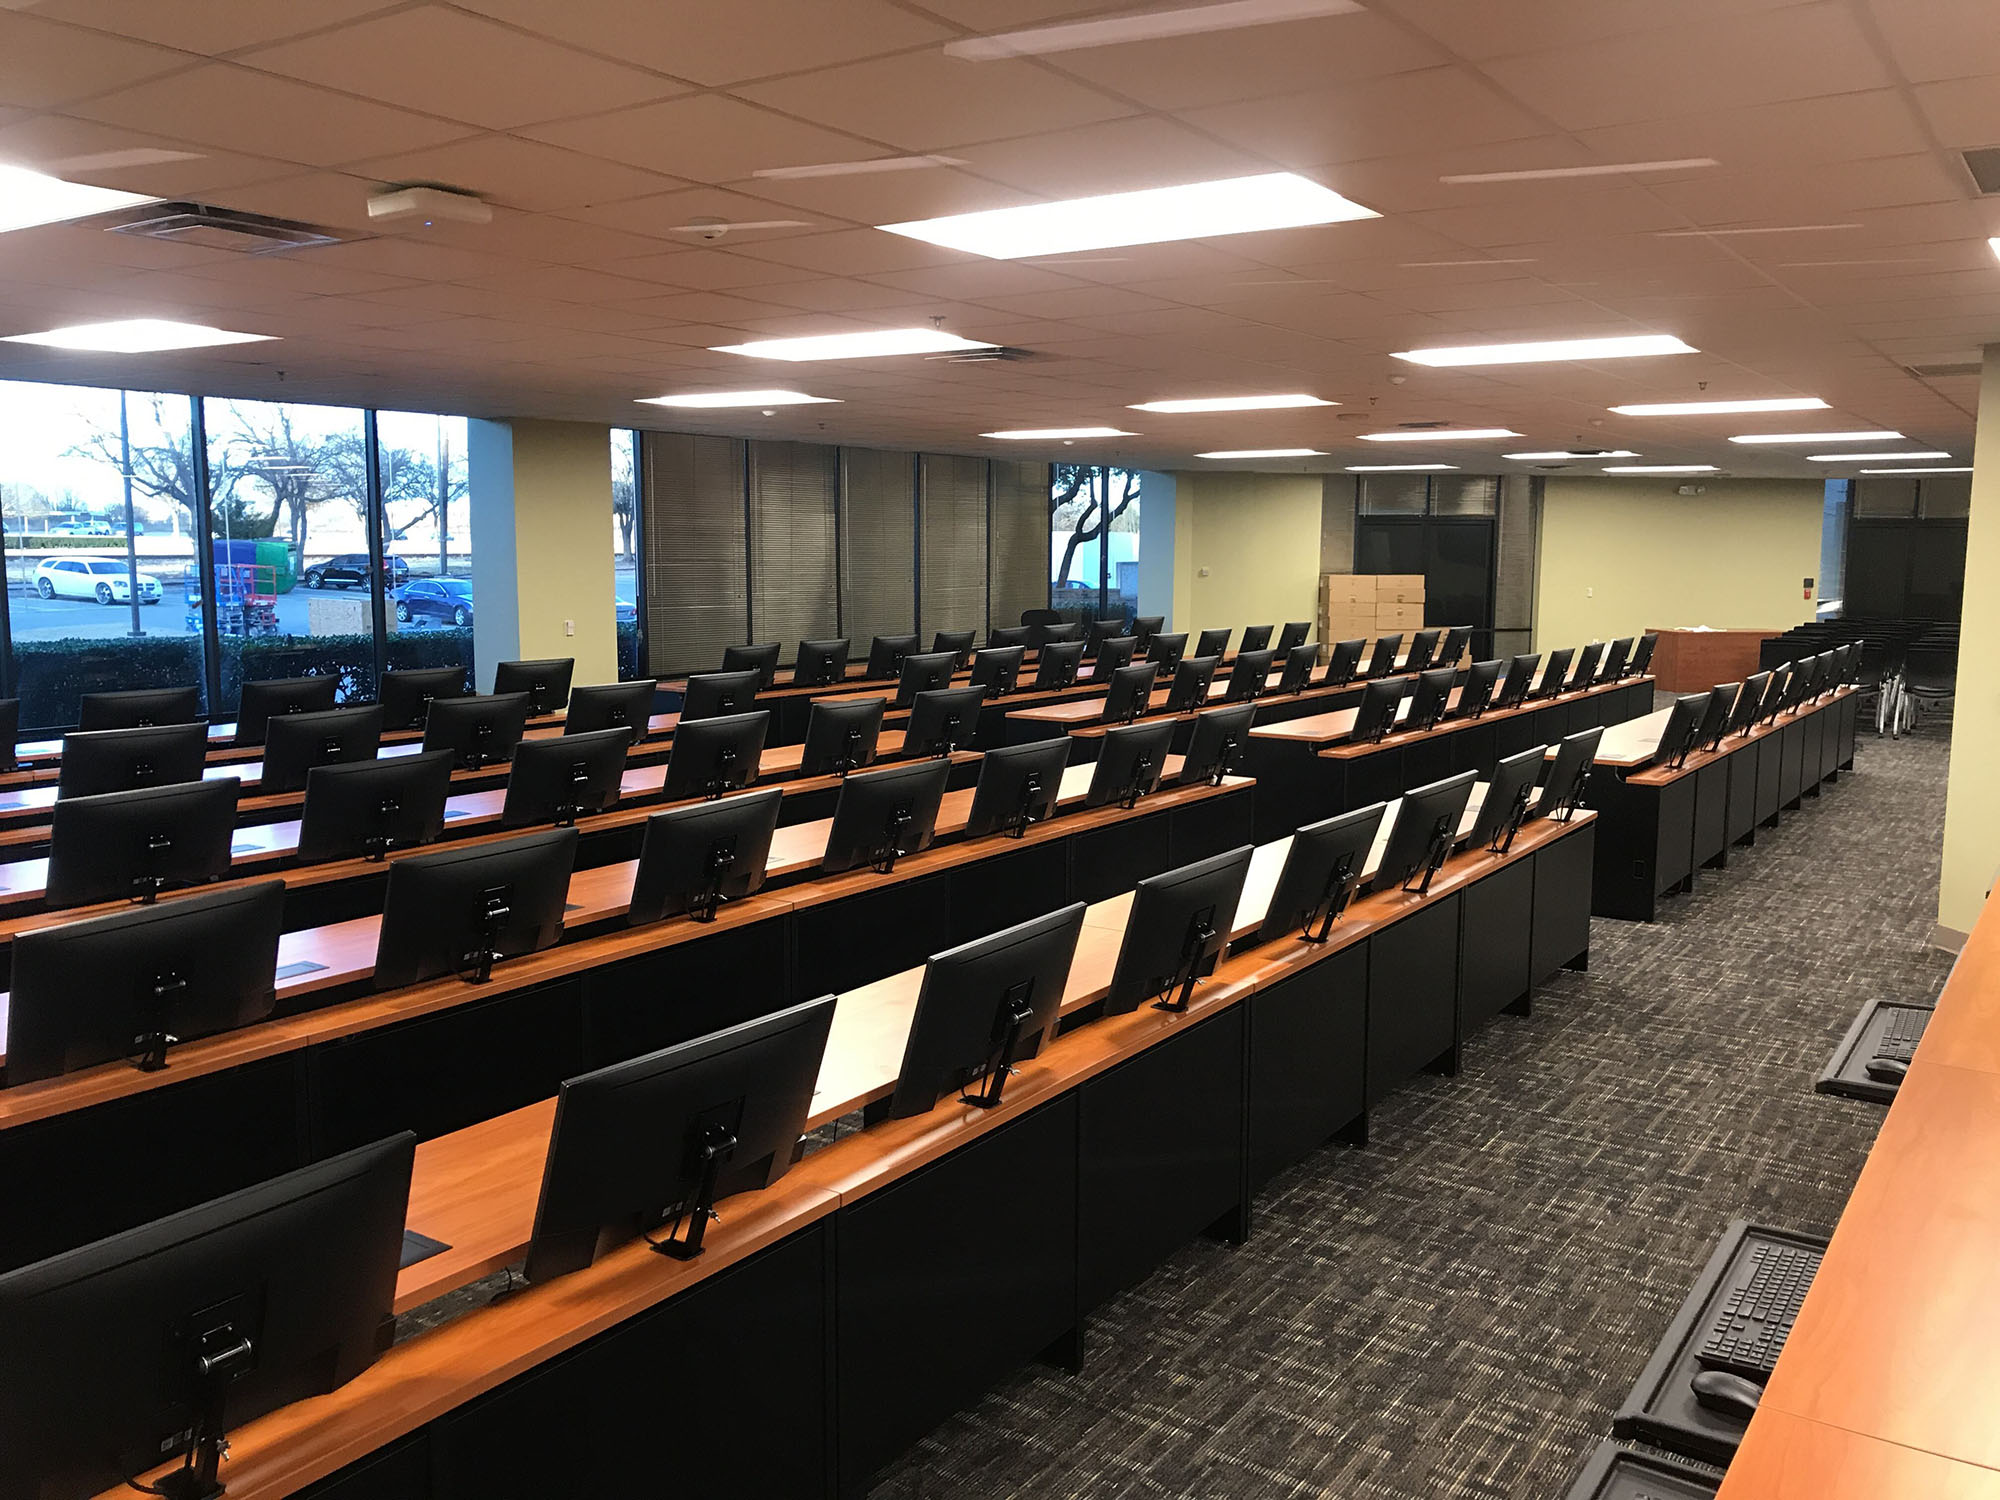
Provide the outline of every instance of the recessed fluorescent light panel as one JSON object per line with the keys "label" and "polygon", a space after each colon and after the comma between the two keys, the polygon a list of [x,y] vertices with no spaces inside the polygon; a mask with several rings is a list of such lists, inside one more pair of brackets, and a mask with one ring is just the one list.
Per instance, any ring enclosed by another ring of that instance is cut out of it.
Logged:
{"label": "recessed fluorescent light panel", "polygon": [[1301,448],[1275,448],[1255,450],[1226,450],[1197,453],[1194,457],[1212,460],[1238,460],[1288,458],[1315,456],[1324,456],[1324,451]]}
{"label": "recessed fluorescent light panel", "polygon": [[2000,237],[1995,237],[1988,240],[1989,247],[1997,258],[2000,258]]}
{"label": "recessed fluorescent light panel", "polygon": [[1157,413],[1211,413],[1330,406],[1339,404],[1304,394],[1271,395],[1181,399],[1156,401],[1132,405],[1128,409]]}
{"label": "recessed fluorescent light panel", "polygon": [[1952,458],[1951,453],[1943,451],[1915,451],[1906,453],[1890,452],[1810,454],[1806,456],[1806,461],[1823,463],[1924,461]]}
{"label": "recessed fluorescent light panel", "polygon": [[1308,179],[1293,173],[1273,173],[877,226],[888,232],[985,257],[1008,259],[1239,234],[1379,217],[1375,213]]}
{"label": "recessed fluorescent light panel", "polygon": [[838,360],[996,348],[993,344],[970,340],[926,327],[755,341],[732,346],[712,346],[711,352],[726,352],[750,357],[795,361]]}
{"label": "recessed fluorescent light panel", "polygon": [[21,167],[0,164],[0,232],[63,221],[156,201],[152,196],[70,182]]}
{"label": "recessed fluorescent light panel", "polygon": [[1501,456],[1508,460],[1525,462],[1630,458],[1639,456],[1637,452],[1630,450],[1602,450],[1590,451],[1568,450],[1553,450],[1549,451],[1510,453]]}
{"label": "recessed fluorescent light panel", "polygon": [[985,61],[1200,34],[1350,13],[1362,9],[1354,0],[1226,0],[1222,3],[1149,11],[1145,13],[1039,27],[951,42],[943,47],[945,55],[964,60]]}
{"label": "recessed fluorescent light panel", "polygon": [[1828,404],[1817,398],[1777,398],[1767,399],[1728,401],[1702,401],[1624,405],[1608,408],[1612,413],[1629,416],[1689,416],[1758,413],[1828,409]]}
{"label": "recessed fluorescent light panel", "polygon": [[1508,429],[1489,428],[1485,429],[1417,429],[1361,434],[1362,440],[1381,442],[1427,441],[1471,441],[1520,437],[1519,433]]}
{"label": "recessed fluorescent light panel", "polygon": [[1421,349],[1395,353],[1394,358],[1435,367],[1502,365],[1578,360],[1584,361],[1700,352],[1678,338],[1670,335],[1633,336]]}
{"label": "recessed fluorescent light panel", "polygon": [[1548,180],[1616,175],[1628,175],[1697,169],[1718,166],[1719,162],[1711,157],[1642,162],[1446,175],[1437,180],[1447,184],[1469,184]]}
{"label": "recessed fluorescent light panel", "polygon": [[1390,464],[1386,465],[1346,465],[1346,472],[1359,473],[1387,473],[1455,471],[1457,466],[1445,464]]}
{"label": "recessed fluorescent light panel", "polygon": [[1919,467],[1897,468],[1864,468],[1856,472],[1863,475],[1947,475],[1970,474],[1974,472],[1973,467]]}
{"label": "recessed fluorescent light panel", "polygon": [[1904,435],[1899,432],[1883,430],[1875,431],[1761,434],[1731,436],[1730,442],[1740,444],[1807,444],[1886,441],[1903,440]]}
{"label": "recessed fluorescent light panel", "polygon": [[1084,438],[1103,438],[1135,435],[1122,430],[1105,426],[1092,427],[1003,430],[980,434],[984,438],[1011,440],[1070,440]]}
{"label": "recessed fluorescent light panel", "polygon": [[1638,466],[1607,466],[1601,471],[1607,474],[1640,475],[1672,475],[1713,473],[1720,472],[1715,465],[1642,465]]}
{"label": "recessed fluorescent light panel", "polygon": [[1860,222],[1828,223],[1656,231],[1654,237],[1669,238],[1703,238],[1753,236],[1807,232],[1850,230],[1864,227]]}
{"label": "recessed fluorescent light panel", "polygon": [[749,407],[767,407],[808,404],[837,404],[837,398],[825,398],[783,389],[724,392],[699,392],[640,399],[641,404],[652,404],[685,409],[711,409]]}
{"label": "recessed fluorescent light panel", "polygon": [[943,166],[961,166],[967,164],[965,159],[939,154],[883,157],[754,170],[751,177],[768,180],[799,180],[917,170]]}
{"label": "recessed fluorescent light panel", "polygon": [[155,319],[134,319],[78,325],[38,333],[9,336],[3,341],[90,352],[143,353],[227,345],[270,340],[273,336],[236,332],[202,325]]}

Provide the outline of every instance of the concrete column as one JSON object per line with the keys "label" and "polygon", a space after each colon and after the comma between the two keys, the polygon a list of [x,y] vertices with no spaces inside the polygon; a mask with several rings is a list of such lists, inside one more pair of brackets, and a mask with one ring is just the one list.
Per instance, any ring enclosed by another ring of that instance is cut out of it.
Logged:
{"label": "concrete column", "polygon": [[1988,665],[2000,657],[2000,343],[1985,347],[1974,454],[1960,646],[1960,695],[1955,701],[1936,939],[1942,947],[1958,948],[1971,930],[2000,870],[2000,774],[1996,774],[1995,746],[2000,744],[2000,684]]}
{"label": "concrete column", "polygon": [[616,682],[618,674],[614,608],[613,529],[608,428],[586,423],[517,419],[469,422],[469,465],[476,672],[481,689],[490,689],[497,661],[573,656],[577,685]]}
{"label": "concrete column", "polygon": [[1177,487],[1174,474],[1147,470],[1142,475],[1138,577],[1138,615],[1160,614],[1166,617],[1165,631],[1175,631],[1175,595]]}

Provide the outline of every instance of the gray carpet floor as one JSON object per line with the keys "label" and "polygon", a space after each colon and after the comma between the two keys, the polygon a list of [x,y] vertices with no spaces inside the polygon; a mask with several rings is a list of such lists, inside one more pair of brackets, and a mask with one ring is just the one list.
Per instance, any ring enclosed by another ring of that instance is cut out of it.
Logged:
{"label": "gray carpet floor", "polygon": [[1326,1146],[1260,1194],[1252,1239],[1238,1248],[1198,1242],[1091,1318],[1084,1374],[1027,1368],[944,1425],[881,1477],[874,1500],[1012,1497],[1336,1497],[1340,1500],[1559,1497],[1610,1421],[1727,1221],[1734,1217],[1825,1232],[1833,1225],[1881,1118],[1879,1107],[1814,1095],[1811,1083],[1860,1006],[1878,997],[1933,999],[1949,965],[1925,945],[1934,917],[1949,727],[1893,743],[1864,735],[1855,770],[1667,906],[1656,925],[1594,921],[1589,973],[1562,975],[1537,993],[1532,1018],[1500,1017],[1470,1038],[1462,1075],[1415,1080],[1374,1113],[1368,1148]]}

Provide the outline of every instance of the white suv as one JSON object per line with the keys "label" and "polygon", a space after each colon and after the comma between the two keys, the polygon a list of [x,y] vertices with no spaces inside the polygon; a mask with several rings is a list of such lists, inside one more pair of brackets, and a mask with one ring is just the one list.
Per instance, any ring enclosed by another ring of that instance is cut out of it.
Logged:
{"label": "white suv", "polygon": [[[124,564],[108,559],[84,558],[52,558],[41,561],[35,570],[33,585],[43,599],[63,598],[94,599],[101,604],[129,603],[131,599],[131,578]],[[140,603],[151,605],[160,603],[162,595],[161,584],[151,575],[140,573],[137,577]]]}

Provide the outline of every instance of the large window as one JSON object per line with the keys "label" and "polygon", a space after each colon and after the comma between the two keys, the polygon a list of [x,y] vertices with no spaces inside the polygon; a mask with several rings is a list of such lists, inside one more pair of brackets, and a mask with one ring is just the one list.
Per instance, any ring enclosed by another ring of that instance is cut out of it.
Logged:
{"label": "large window", "polygon": [[1058,611],[1087,613],[1094,617],[1135,616],[1137,608],[1142,474],[1114,467],[1056,464],[1051,473],[1051,572],[1050,607]]}
{"label": "large window", "polygon": [[459,665],[473,683],[475,602],[471,577],[471,535],[466,421],[463,417],[383,412],[376,415],[381,506],[380,526],[388,619],[386,664],[390,669]]}
{"label": "large window", "polygon": [[7,622],[11,630],[4,689],[21,700],[22,728],[40,730],[73,726],[82,692],[203,682],[202,618],[186,587],[200,511],[191,404],[188,397],[11,383],[0,400],[0,526],[4,527]]}
{"label": "large window", "polygon": [[638,433],[630,429],[612,429],[609,435],[613,518],[611,541],[614,573],[614,605],[619,679],[624,682],[647,676],[645,643],[639,530],[644,512],[639,491],[637,451]]}

